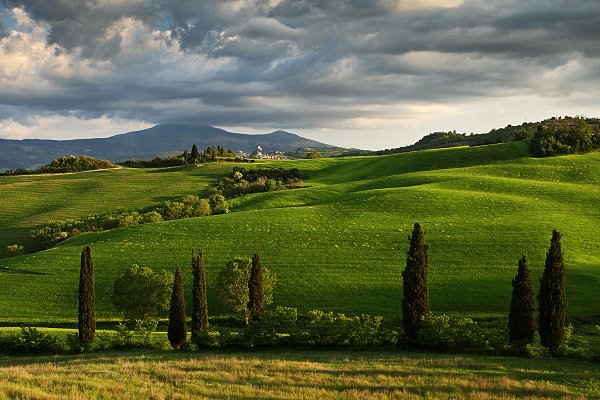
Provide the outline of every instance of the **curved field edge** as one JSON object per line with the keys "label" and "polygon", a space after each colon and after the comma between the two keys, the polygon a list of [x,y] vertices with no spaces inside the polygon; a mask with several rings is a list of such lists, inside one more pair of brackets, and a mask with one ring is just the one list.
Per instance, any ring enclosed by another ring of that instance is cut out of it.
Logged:
{"label": "curved field edge", "polygon": [[472,398],[487,399],[592,398],[600,395],[599,365],[569,360],[531,359],[382,352],[296,351],[257,351],[250,353],[215,352],[184,353],[170,352],[135,352],[127,355],[112,353],[72,356],[0,358],[0,398],[221,398],[312,398],[317,399],[340,398],[372,399],[397,398],[468,399]]}
{"label": "curved field edge", "polygon": [[[113,282],[131,263],[173,270],[176,264],[183,266],[184,276],[190,278],[190,249],[203,247],[206,254],[210,313],[219,314],[225,312],[216,298],[215,276],[231,257],[257,252],[278,277],[273,303],[298,308],[302,311],[317,308],[355,314],[362,313],[398,315],[401,307],[401,277],[412,223],[419,220],[425,227],[430,248],[430,284],[432,309],[437,312],[504,315],[510,302],[511,282],[520,255],[528,255],[536,283],[541,274],[552,228],[562,231],[567,273],[568,318],[599,316],[597,287],[600,282],[600,189],[600,153],[537,160],[525,156],[521,144],[513,144],[409,153],[392,156],[262,163],[307,170],[309,188],[244,196],[232,201],[232,214],[157,223],[105,232],[81,235],[47,251],[0,261],[0,290],[4,295],[0,305],[0,321],[75,321],[80,250],[86,243],[92,246],[96,276],[98,317],[106,319],[118,317],[110,302]],[[186,279],[186,289],[189,296],[191,279]]]}

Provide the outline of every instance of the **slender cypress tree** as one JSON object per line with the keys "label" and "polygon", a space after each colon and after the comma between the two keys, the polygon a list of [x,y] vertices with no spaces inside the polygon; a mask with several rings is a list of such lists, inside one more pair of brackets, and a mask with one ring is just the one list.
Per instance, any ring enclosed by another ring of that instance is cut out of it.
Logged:
{"label": "slender cypress tree", "polygon": [[192,147],[191,153],[190,155],[195,165],[197,163],[200,156],[199,150],[198,149],[196,145],[194,144]]}
{"label": "slender cypress tree", "polygon": [[535,333],[536,328],[535,311],[535,297],[530,269],[527,267],[527,258],[523,255],[519,261],[517,274],[512,281],[513,288],[508,323],[510,340],[513,344],[523,346],[532,343]]}
{"label": "slender cypress tree", "polygon": [[201,248],[197,256],[193,250],[192,253],[193,289],[193,303],[192,326],[192,337],[195,337],[201,330],[205,330],[208,326],[208,313],[206,287],[205,268],[203,251]]}
{"label": "slender cypress tree", "polygon": [[178,265],[176,269],[171,301],[169,318],[168,337],[170,343],[174,349],[180,349],[185,344],[187,333],[185,308],[186,306],[184,296],[182,277],[181,269]]}
{"label": "slender cypress tree", "polygon": [[418,335],[418,331],[421,325],[421,318],[429,313],[428,272],[428,246],[425,242],[424,233],[419,223],[415,223],[412,235],[409,239],[410,245],[406,263],[406,269],[402,272],[403,280],[403,300],[402,304],[404,333],[411,342],[416,340]]}
{"label": "slender cypress tree", "polygon": [[250,316],[254,321],[259,320],[263,312],[265,300],[264,291],[264,277],[262,265],[260,257],[258,253],[255,253],[252,260],[252,265],[248,284],[249,292],[249,297],[248,308]]}
{"label": "slender cypress tree", "polygon": [[80,280],[79,285],[79,299],[78,322],[79,341],[82,345],[86,346],[94,341],[96,324],[95,317],[95,299],[93,266],[91,254],[91,250],[89,246],[85,246],[81,255]]}
{"label": "slender cypress tree", "polygon": [[542,344],[549,349],[553,355],[564,341],[564,328],[566,305],[566,300],[564,282],[565,278],[564,275],[565,269],[563,259],[563,254],[561,248],[561,235],[558,231],[553,230],[550,248],[547,253],[544,272],[540,282],[540,290],[538,298],[539,304],[539,331]]}

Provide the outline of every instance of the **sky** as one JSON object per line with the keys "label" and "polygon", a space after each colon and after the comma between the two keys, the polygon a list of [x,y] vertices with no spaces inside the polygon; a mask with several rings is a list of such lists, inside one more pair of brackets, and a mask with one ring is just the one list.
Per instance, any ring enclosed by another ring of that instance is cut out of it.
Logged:
{"label": "sky", "polygon": [[0,0],[0,137],[13,139],[36,138],[58,139],[103,137],[165,123],[194,123],[211,125],[242,133],[264,133],[282,129],[338,146],[372,149],[392,148],[413,143],[430,131],[486,132],[492,129],[564,115],[600,116],[600,0],[136,0]]}

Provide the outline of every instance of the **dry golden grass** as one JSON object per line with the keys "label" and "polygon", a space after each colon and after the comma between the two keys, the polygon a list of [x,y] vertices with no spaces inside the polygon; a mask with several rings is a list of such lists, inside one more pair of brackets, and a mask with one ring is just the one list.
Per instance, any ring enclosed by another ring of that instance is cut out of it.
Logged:
{"label": "dry golden grass", "polygon": [[359,399],[422,398],[445,399],[497,399],[586,398],[600,395],[597,365],[582,362],[546,359],[541,360],[488,357],[366,352],[327,352],[269,351],[237,354],[227,352],[174,353],[170,352],[117,354],[111,353],[62,357],[36,357],[0,358],[0,399],[178,399],[201,398],[243,399],[247,398],[280,399],[300,398],[307,399],[349,398]]}

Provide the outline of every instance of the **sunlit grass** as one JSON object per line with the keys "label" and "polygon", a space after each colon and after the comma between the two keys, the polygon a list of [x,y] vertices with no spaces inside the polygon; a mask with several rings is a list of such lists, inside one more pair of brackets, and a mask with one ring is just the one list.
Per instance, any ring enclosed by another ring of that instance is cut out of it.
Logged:
{"label": "sunlit grass", "polygon": [[454,356],[423,354],[360,352],[305,352],[273,351],[237,354],[229,352],[182,353],[164,352],[27,358],[0,358],[0,399],[116,398],[121,399],[253,398],[274,399],[304,398],[309,399],[345,398],[366,399],[411,398],[458,399],[582,398],[600,395],[600,383],[598,365],[564,360],[558,364],[553,360],[512,359],[496,357]]}

